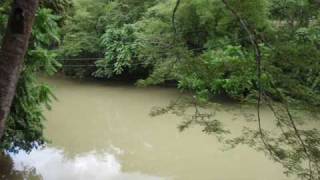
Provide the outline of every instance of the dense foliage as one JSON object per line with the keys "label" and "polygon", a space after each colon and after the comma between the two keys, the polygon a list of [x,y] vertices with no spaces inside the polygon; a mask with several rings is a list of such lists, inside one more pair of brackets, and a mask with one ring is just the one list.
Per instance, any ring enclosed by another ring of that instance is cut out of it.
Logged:
{"label": "dense foliage", "polygon": [[[43,112],[44,108],[50,108],[51,101],[54,97],[48,85],[38,80],[38,73],[53,75],[61,65],[56,59],[57,54],[52,50],[55,44],[59,43],[60,39],[60,28],[58,24],[62,22],[61,15],[59,18],[58,14],[63,14],[61,9],[46,8],[52,6],[55,1],[50,2],[52,3],[43,3],[36,15],[36,20],[33,28],[32,37],[29,44],[29,49],[25,58],[25,63],[18,85],[12,108],[6,123],[6,127],[4,136],[1,141],[0,149],[15,152],[21,149],[29,151],[36,147],[43,145],[46,141],[43,135],[43,131],[44,127],[43,123],[45,119]],[[0,37],[4,34],[6,23],[10,9],[10,1],[4,1],[6,2],[0,5],[0,11],[2,11],[0,18]]]}
{"label": "dense foliage", "polygon": [[[91,65],[72,68],[65,67],[65,72],[78,71],[74,75],[85,75],[109,78],[123,74],[129,75],[147,69],[148,77],[138,81],[138,85],[150,85],[163,83],[169,80],[177,81],[179,89],[195,91],[199,98],[207,101],[212,95],[225,94],[237,100],[248,100],[256,97],[257,80],[252,48],[248,36],[237,20],[224,6],[220,0],[209,1],[203,0],[183,0],[176,14],[176,34],[173,28],[171,19],[175,1],[171,0],[161,1],[152,0],[146,1],[127,1],[121,0],[105,1],[101,0],[93,2],[84,0],[78,0],[72,17],[69,18],[64,29],[63,43],[60,55],[65,58],[79,58],[79,61],[70,65]],[[319,2],[306,0],[292,1],[275,0],[271,1],[260,0],[254,1],[247,0],[239,4],[235,1],[231,1],[232,5],[256,32],[263,52],[264,71],[262,80],[266,90],[275,99],[279,98],[273,90],[273,86],[277,86],[292,102],[299,101],[318,106],[320,101],[319,48]],[[93,62],[80,62],[81,58],[103,58]]]}

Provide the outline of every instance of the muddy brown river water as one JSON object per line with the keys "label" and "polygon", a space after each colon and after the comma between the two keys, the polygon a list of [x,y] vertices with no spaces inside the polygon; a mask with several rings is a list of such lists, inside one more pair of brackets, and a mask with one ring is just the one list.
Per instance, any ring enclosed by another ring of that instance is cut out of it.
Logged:
{"label": "muddy brown river water", "polygon": [[[266,157],[263,153],[255,151],[245,146],[241,146],[229,151],[222,151],[222,145],[212,136],[204,134],[199,127],[194,127],[180,133],[177,128],[182,119],[174,115],[167,114],[162,116],[152,117],[148,116],[153,106],[165,106],[172,100],[176,99],[180,94],[177,90],[170,88],[155,87],[149,88],[138,88],[131,85],[73,80],[59,77],[44,80],[54,87],[55,93],[58,99],[53,105],[52,110],[45,113],[47,118],[45,134],[52,141],[46,148],[32,151],[29,155],[23,152],[0,159],[0,178],[12,180],[28,179],[59,180],[285,180],[294,179],[283,174],[283,168]],[[229,129],[239,133],[243,126],[252,124],[244,120],[245,116],[238,105],[222,105],[221,109],[217,114],[218,118],[224,122]],[[263,112],[264,122],[268,125],[268,119],[274,118],[270,112]]]}

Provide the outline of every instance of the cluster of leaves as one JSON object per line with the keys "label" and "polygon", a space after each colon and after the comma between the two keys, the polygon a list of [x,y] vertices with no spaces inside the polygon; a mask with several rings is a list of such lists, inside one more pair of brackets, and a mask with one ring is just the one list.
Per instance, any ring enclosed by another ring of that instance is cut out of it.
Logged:
{"label": "cluster of leaves", "polygon": [[[6,127],[4,136],[1,140],[0,150],[6,150],[12,152],[16,152],[19,150],[29,151],[44,144],[46,141],[43,133],[45,117],[43,115],[43,110],[50,107],[51,101],[55,98],[49,86],[39,81],[37,77],[41,73],[49,75],[53,75],[61,65],[56,59],[57,54],[52,50],[50,50],[55,44],[59,43],[59,26],[58,24],[61,19],[50,9],[42,7],[37,11],[35,23],[33,28],[32,37],[29,44],[29,48],[25,60],[25,64],[19,81],[17,86],[17,90],[9,116],[6,123]],[[9,12],[10,8],[10,3],[0,6]],[[7,19],[7,13],[0,15],[1,19]],[[5,23],[1,24],[1,28],[5,29]]]}
{"label": "cluster of leaves", "polygon": [[179,87],[181,88],[194,90],[196,93],[198,98],[204,101],[209,99],[210,95],[215,94],[227,94],[232,97],[236,99],[244,99],[247,95],[252,93],[251,91],[255,89],[256,85],[256,77],[254,73],[255,71],[255,63],[251,55],[252,54],[246,54],[242,51],[240,46],[233,46],[229,45],[226,47],[222,47],[221,49],[217,49],[209,51],[202,55],[199,59],[195,60],[198,65],[196,66],[190,66],[191,63],[186,65],[182,72],[183,77],[179,82]]}
{"label": "cluster of leaves", "polygon": [[[61,57],[69,59],[74,58],[81,60],[83,58],[94,58],[93,59],[101,58],[105,59],[96,63],[91,61],[87,61],[71,62],[71,68],[65,67],[64,71],[68,74],[81,77],[87,75],[91,76],[91,75],[100,77],[103,76],[109,77],[112,75],[117,75],[125,69],[131,69],[123,67],[128,65],[128,61],[135,58],[135,54],[136,45],[134,31],[132,26],[125,26],[126,24],[130,24],[139,18],[145,10],[146,8],[150,6],[153,0],[142,1],[138,0],[127,1],[125,0],[110,1],[100,0],[95,1],[77,0],[74,5],[73,16],[67,18],[66,23],[63,29],[63,41],[60,53]],[[95,64],[101,68],[91,68]],[[86,67],[77,66],[80,65],[90,65]],[[134,69],[135,65],[130,67]],[[119,61],[118,65],[114,65]],[[106,52],[110,50],[113,52]],[[119,36],[124,36],[120,38]]]}
{"label": "cluster of leaves", "polygon": [[134,71],[135,69],[133,66],[135,62],[137,49],[138,49],[138,44],[133,33],[135,31],[129,26],[125,26],[120,29],[108,29],[105,34],[101,38],[101,44],[104,48],[105,53],[103,59],[96,61],[97,70],[94,74],[95,77],[112,77],[113,75],[117,75],[122,74],[125,70],[129,70]]}

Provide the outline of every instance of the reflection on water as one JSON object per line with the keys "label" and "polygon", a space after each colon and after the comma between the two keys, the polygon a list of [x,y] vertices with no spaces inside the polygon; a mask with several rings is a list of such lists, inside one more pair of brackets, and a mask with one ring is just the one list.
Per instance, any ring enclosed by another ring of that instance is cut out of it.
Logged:
{"label": "reflection on water", "polygon": [[[160,180],[165,178],[148,176],[140,173],[126,173],[122,172],[122,168],[120,163],[113,154],[105,153],[100,154],[95,152],[92,152],[80,155],[73,158],[66,158],[63,151],[53,148],[47,148],[40,150],[35,150],[28,154],[21,152],[17,154],[9,154],[13,162],[10,162],[11,167],[7,168],[6,176],[2,174],[2,179],[34,179],[57,180],[97,180]],[[5,157],[6,161],[10,161],[9,157]],[[10,171],[11,176],[8,176],[8,171]]]}

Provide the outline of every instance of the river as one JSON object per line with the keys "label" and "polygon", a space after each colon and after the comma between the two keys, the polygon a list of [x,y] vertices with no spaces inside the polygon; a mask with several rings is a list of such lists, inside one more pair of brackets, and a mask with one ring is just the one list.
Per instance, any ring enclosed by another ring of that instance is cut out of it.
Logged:
{"label": "river", "polygon": [[[155,106],[164,106],[181,95],[178,91],[172,88],[158,87],[140,88],[120,83],[106,83],[75,80],[58,77],[44,80],[53,86],[58,100],[53,103],[52,110],[45,113],[47,119],[45,134],[51,142],[46,148],[32,151],[29,155],[23,152],[0,159],[0,178],[12,180],[28,179],[61,180],[205,180],[290,180],[283,173],[283,168],[269,159],[263,154],[245,146],[241,146],[228,151],[222,151],[223,147],[214,136],[204,134],[199,127],[195,126],[180,133],[177,128],[183,119],[174,115],[169,114],[153,117],[149,115],[151,109]],[[240,107],[236,105],[223,105],[217,116],[233,131],[240,131],[244,125],[248,124]],[[272,117],[271,112],[262,112],[266,121]]]}

